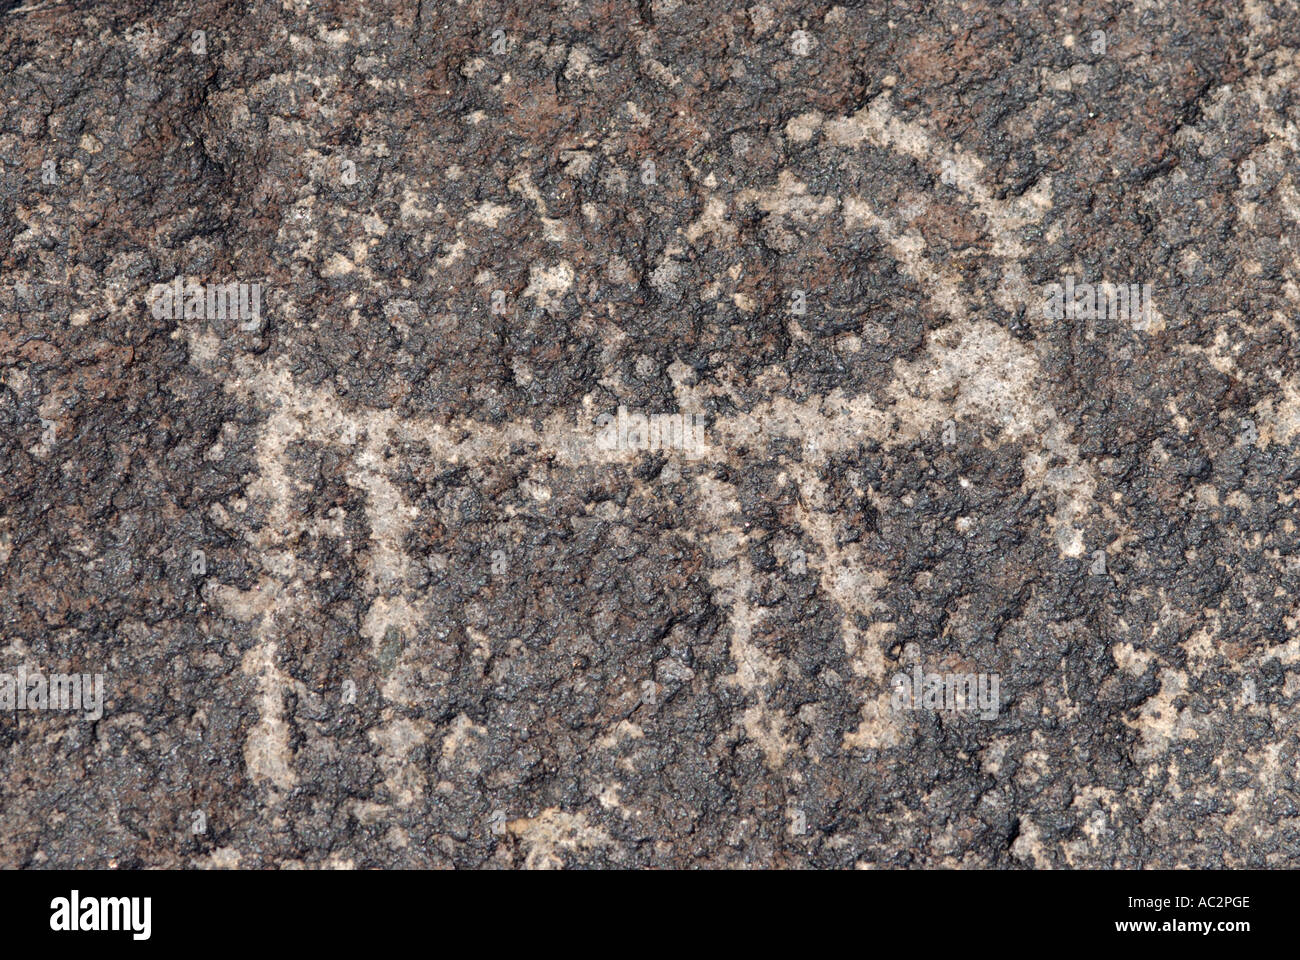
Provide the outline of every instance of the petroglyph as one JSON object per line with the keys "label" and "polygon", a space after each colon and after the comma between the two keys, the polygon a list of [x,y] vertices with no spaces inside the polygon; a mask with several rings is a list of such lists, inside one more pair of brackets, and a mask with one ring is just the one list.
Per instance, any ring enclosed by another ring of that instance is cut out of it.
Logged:
{"label": "petroglyph", "polygon": [[[931,335],[923,360],[897,363],[884,406],[836,391],[797,402],[779,395],[731,416],[714,417],[706,433],[714,461],[735,448],[784,439],[800,442],[804,459],[789,470],[801,493],[799,527],[817,548],[813,560],[823,592],[840,608],[842,642],[856,674],[882,685],[891,624],[877,620],[876,597],[889,586],[883,573],[867,565],[858,546],[837,546],[825,508],[821,471],[829,455],[853,449],[868,439],[891,445],[913,441],[950,419],[993,427],[997,442],[1024,444],[1026,482],[1054,500],[1053,537],[1063,556],[1080,557],[1085,548],[1079,526],[1087,514],[1096,482],[1059,416],[1041,398],[1041,368],[1033,352],[993,323],[972,319],[955,270],[934,266],[925,255],[925,242],[915,230],[900,231],[861,197],[847,197],[842,208],[846,228],[875,230],[905,271],[927,289],[935,308],[955,322]],[[353,455],[347,482],[363,492],[371,539],[362,562],[370,601],[361,629],[376,657],[391,629],[413,637],[427,617],[428,598],[407,585],[413,563],[404,542],[419,517],[393,482],[386,448],[415,440],[427,445],[430,458],[450,464],[475,464],[505,457],[519,444],[563,469],[631,462],[634,451],[599,448],[586,424],[594,411],[555,412],[543,420],[490,424],[462,419],[445,424],[383,410],[347,407],[327,388],[298,384],[283,364],[266,366],[240,359],[230,379],[231,389],[269,412],[257,444],[259,473],[247,493],[268,503],[268,523],[254,536],[255,546],[271,554],[306,522],[292,517],[289,503],[295,486],[286,457],[289,444],[304,439],[346,447]],[[759,611],[748,600],[754,581],[735,522],[737,506],[728,486],[703,475],[697,478],[698,512],[715,567],[709,578],[728,617],[736,684],[755,700],[742,716],[745,728],[775,770],[795,748],[786,736],[783,718],[768,708],[765,691],[783,667],[749,642]],[[801,117],[793,133],[806,141],[821,132],[829,144],[850,149],[868,142],[935,165],[986,219],[996,257],[1012,260],[1024,254],[1017,233],[1051,205],[1048,179],[1016,199],[999,201],[981,179],[982,163],[939,145],[922,125],[899,118],[883,95],[852,116],[824,121],[818,116]],[[770,188],[739,191],[736,205],[754,204],[778,227],[787,220],[805,227],[840,207],[837,198],[813,196],[794,171],[785,170]],[[268,638],[253,657],[263,684],[256,756],[260,774],[280,786],[291,783],[276,706],[278,675],[265,666],[275,647]],[[533,264],[524,297],[549,310],[578,282],[568,262],[549,266]],[[712,197],[686,237],[735,233],[722,204]],[[863,726],[845,747],[894,742],[897,733],[879,734],[879,705],[874,698],[865,704]],[[674,379],[682,411],[698,411],[707,397],[734,392],[718,382],[696,388]],[[200,327],[188,330],[195,362],[211,365],[216,350]],[[401,662],[382,690],[391,702],[411,702]],[[489,226],[507,211],[499,205],[484,202],[471,219]],[[545,203],[525,175],[510,184],[545,213]],[[860,615],[873,625],[864,633],[855,623]],[[268,568],[270,582],[285,582]]]}

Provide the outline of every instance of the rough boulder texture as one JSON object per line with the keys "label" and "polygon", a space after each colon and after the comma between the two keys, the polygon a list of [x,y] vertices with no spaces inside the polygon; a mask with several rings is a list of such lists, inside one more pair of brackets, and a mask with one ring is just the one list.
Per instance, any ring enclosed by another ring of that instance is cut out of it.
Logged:
{"label": "rough boulder texture", "polygon": [[[1300,10],[1293,0],[1040,3],[955,2],[355,0],[0,2],[0,814],[0,867],[881,867],[1283,867],[1300,858],[1300,529]],[[77,675],[82,699],[55,696],[55,675]]]}

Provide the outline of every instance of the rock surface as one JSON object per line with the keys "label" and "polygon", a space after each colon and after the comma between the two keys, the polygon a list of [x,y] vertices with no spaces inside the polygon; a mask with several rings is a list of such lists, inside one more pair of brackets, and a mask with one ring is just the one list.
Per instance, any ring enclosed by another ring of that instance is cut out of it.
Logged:
{"label": "rock surface", "polygon": [[[1287,866],[1300,854],[1296,701],[1300,690],[1300,361],[1300,19],[1295,2],[1082,4],[717,2],[21,2],[5,0],[0,32],[0,669],[103,674],[103,716],[49,709],[0,711],[0,866],[182,867],[992,867]],[[260,307],[235,316],[169,309],[161,291],[186,284],[259,284]],[[1051,314],[1051,286],[1105,282],[1146,293],[1101,316]],[[970,677],[984,704],[925,703],[925,676]]]}

